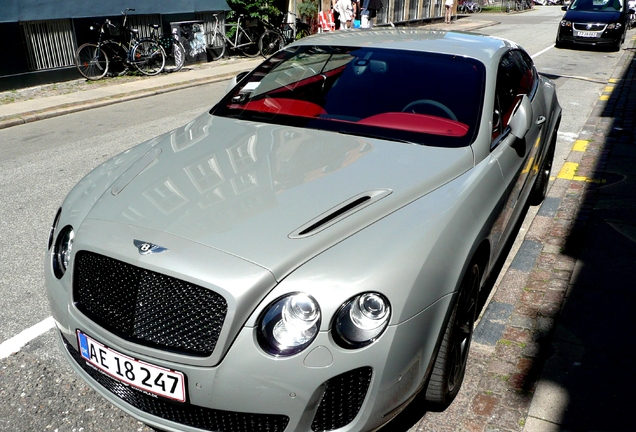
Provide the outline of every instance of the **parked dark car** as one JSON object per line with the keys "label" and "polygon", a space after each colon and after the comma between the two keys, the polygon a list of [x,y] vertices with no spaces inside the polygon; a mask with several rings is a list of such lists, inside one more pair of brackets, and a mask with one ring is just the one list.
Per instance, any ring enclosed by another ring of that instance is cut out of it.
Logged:
{"label": "parked dark car", "polygon": [[628,25],[628,16],[630,12],[626,5],[619,0],[574,0],[570,5],[562,8],[566,12],[560,23],[556,39],[556,48],[562,48],[568,45],[593,46],[605,47],[618,51],[624,41]]}

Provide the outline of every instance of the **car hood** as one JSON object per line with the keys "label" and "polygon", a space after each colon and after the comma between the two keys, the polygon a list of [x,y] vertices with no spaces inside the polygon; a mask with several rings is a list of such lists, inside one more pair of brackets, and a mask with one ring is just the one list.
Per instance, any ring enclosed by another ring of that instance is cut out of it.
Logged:
{"label": "car hood", "polygon": [[168,233],[241,258],[268,269],[279,280],[305,261],[388,214],[457,177],[473,166],[472,148],[437,148],[344,135],[335,133],[229,119],[204,114],[187,125],[166,135],[113,183],[92,208],[86,217]]}
{"label": "car hood", "polygon": [[620,21],[621,12],[611,11],[606,12],[604,11],[584,11],[568,10],[565,15],[563,19],[574,22],[605,23],[609,23],[616,22]]}

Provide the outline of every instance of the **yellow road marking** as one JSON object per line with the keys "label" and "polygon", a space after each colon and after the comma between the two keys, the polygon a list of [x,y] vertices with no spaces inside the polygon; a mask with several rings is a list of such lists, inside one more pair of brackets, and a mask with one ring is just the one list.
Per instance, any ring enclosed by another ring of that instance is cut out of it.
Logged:
{"label": "yellow road marking", "polygon": [[589,141],[587,140],[576,140],[574,144],[572,149],[573,151],[584,152],[587,150],[588,145]]}
{"label": "yellow road marking", "polygon": [[606,86],[603,91],[604,92],[612,92],[614,88],[613,86]]}
{"label": "yellow road marking", "polygon": [[609,95],[601,95],[600,98],[601,101],[605,101],[609,100]]}
{"label": "yellow road marking", "polygon": [[602,179],[594,179],[583,176],[577,176],[576,173],[578,169],[579,164],[572,162],[565,162],[562,168],[557,176],[557,178],[561,179],[577,181],[589,183],[606,183],[606,180]]}

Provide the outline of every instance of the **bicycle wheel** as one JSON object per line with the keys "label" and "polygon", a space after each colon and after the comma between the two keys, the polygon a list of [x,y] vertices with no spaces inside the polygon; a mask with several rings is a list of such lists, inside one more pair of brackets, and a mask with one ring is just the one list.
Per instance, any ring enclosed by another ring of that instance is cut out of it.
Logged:
{"label": "bicycle wheel", "polygon": [[259,35],[257,30],[253,27],[247,27],[243,28],[239,35],[238,42],[238,46],[243,45],[239,49],[245,56],[250,57],[255,57],[260,54],[259,45]]}
{"label": "bicycle wheel", "polygon": [[135,66],[142,74],[151,76],[159,74],[165,66],[165,53],[162,47],[158,43],[153,40],[145,39],[136,44],[132,51],[132,62]]}
{"label": "bicycle wheel", "polygon": [[167,72],[176,72],[180,70],[183,66],[185,62],[185,49],[181,43],[175,40],[172,44],[169,52],[170,53],[166,52],[166,63],[164,69]]}
{"label": "bicycle wheel", "polygon": [[105,41],[102,45],[102,49],[108,58],[108,69],[107,74],[112,77],[117,76],[121,76],[127,73],[129,69],[128,56],[128,52],[123,45],[113,41]]}
{"label": "bicycle wheel", "polygon": [[75,60],[76,66],[81,75],[90,80],[98,80],[105,76],[108,70],[109,60],[105,53],[94,44],[87,43],[80,46],[75,53]]}
{"label": "bicycle wheel", "polygon": [[482,7],[477,3],[475,3],[473,10],[474,13],[481,13],[482,9]]}
{"label": "bicycle wheel", "polygon": [[262,56],[267,58],[284,47],[284,41],[282,37],[279,33],[269,30],[268,30],[259,38],[259,50]]}
{"label": "bicycle wheel", "polygon": [[218,31],[216,31],[212,34],[212,38],[207,40],[210,42],[207,47],[207,51],[209,54],[212,60],[216,60],[220,58],[224,55],[226,48],[226,43],[223,35]]}

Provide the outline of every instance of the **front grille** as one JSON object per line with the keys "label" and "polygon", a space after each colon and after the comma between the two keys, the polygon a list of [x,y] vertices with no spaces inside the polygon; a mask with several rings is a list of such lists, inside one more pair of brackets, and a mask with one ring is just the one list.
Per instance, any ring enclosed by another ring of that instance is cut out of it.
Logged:
{"label": "front grille", "polygon": [[574,23],[573,26],[575,30],[580,31],[592,31],[597,32],[604,31],[606,27],[606,24],[598,24],[578,23]]}
{"label": "front grille", "polygon": [[65,347],[71,356],[84,371],[99,384],[116,396],[132,406],[149,414],[184,425],[210,431],[223,432],[284,432],[290,418],[284,415],[256,414],[218,410],[187,404],[177,404],[150,396],[120,382],[88,365],[82,358],[79,352],[62,337]]}
{"label": "front grille", "polygon": [[317,412],[312,423],[312,431],[327,431],[337,429],[343,427],[351,422],[357,415],[364,401],[371,381],[372,373],[372,367],[363,367],[339,375],[329,380],[325,384],[325,391]]}
{"label": "front grille", "polygon": [[222,296],[208,289],[178,279],[141,268],[101,255],[86,251],[81,251],[76,254],[73,287],[74,301],[78,309],[89,318],[107,330],[131,342],[191,355],[208,356],[214,351],[227,311],[227,303]]}

